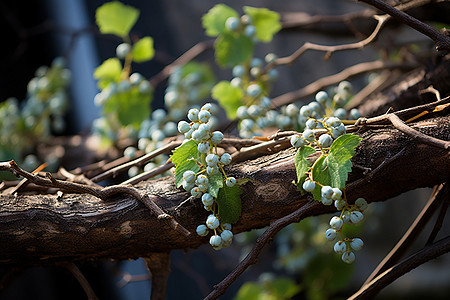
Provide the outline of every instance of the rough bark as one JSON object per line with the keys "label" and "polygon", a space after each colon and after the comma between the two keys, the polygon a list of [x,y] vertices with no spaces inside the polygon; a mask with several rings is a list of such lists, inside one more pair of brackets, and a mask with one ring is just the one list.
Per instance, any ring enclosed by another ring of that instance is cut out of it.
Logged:
{"label": "rough bark", "polygon": [[[187,194],[174,186],[172,176],[160,179],[143,182],[137,186],[141,192],[157,195],[156,204],[173,217],[182,225],[192,232],[191,236],[184,237],[167,225],[164,220],[159,220],[140,202],[128,195],[117,196],[106,202],[89,195],[66,194],[60,199],[55,195],[0,195],[0,261],[6,264],[44,264],[59,261],[90,260],[110,258],[115,259],[125,259],[149,256],[153,252],[165,252],[170,250],[195,248],[207,242],[207,238],[201,238],[195,234],[195,227],[205,221],[207,214],[199,201],[189,201],[177,208],[181,202],[187,199]],[[364,128],[358,133],[363,139],[353,159],[354,166],[347,185],[347,196],[350,201],[363,196],[370,202],[383,201],[404,192],[421,187],[432,186],[449,180],[450,159],[448,150],[422,144],[390,126],[371,128]],[[233,165],[226,171],[238,178],[252,179],[243,186],[242,203],[242,215],[232,230],[236,233],[266,226],[272,221],[288,214],[311,200],[310,196],[301,196],[292,183],[295,178],[294,149],[289,149],[276,153]],[[446,115],[412,124],[413,128],[428,135],[449,141],[450,129],[450,117]],[[320,205],[310,215],[316,215],[332,212],[333,208]]]}

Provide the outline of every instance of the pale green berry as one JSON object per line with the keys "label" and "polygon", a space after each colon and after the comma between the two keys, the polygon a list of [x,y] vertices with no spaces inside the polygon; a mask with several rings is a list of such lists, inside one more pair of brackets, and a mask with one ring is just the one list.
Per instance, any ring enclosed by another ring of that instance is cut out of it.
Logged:
{"label": "pale green berry", "polygon": [[290,139],[291,145],[296,148],[302,147],[303,146],[307,144],[307,143],[303,138],[302,136],[298,135],[292,135]]}
{"label": "pale green berry", "polygon": [[228,30],[233,31],[237,31],[240,26],[240,22],[238,18],[234,17],[230,17],[226,19],[225,26]]}
{"label": "pale green berry", "polygon": [[249,37],[253,37],[256,33],[256,27],[252,25],[248,25],[248,27],[247,25],[244,31],[244,34]]}
{"label": "pale green berry", "polygon": [[196,231],[199,236],[204,236],[208,235],[209,232],[206,226],[202,224],[202,225],[197,226]]}
{"label": "pale green berry", "polygon": [[195,172],[191,171],[192,170],[188,170],[183,173],[183,179],[188,183],[194,183],[196,178]]}
{"label": "pale green berry", "polygon": [[318,141],[321,146],[325,148],[329,148],[332,144],[333,142],[333,138],[328,134],[323,134],[319,137]]}
{"label": "pale green berry", "polygon": [[336,237],[337,233],[335,229],[329,228],[331,229],[327,229],[325,233],[325,238],[329,241],[333,241]]}
{"label": "pale green berry", "polygon": [[323,91],[319,91],[315,96],[316,101],[321,104],[324,105],[327,100],[328,100],[328,96],[327,92]]}
{"label": "pale green berry", "polygon": [[198,121],[198,113],[199,113],[198,109],[194,108],[193,108],[188,111],[188,119],[193,122]]}
{"label": "pale green berry", "polygon": [[235,177],[229,177],[225,180],[227,181],[225,182],[228,187],[233,187],[236,183],[237,182]]}
{"label": "pale green berry", "polygon": [[358,198],[357,200],[356,198],[355,204],[361,211],[365,211],[363,210],[367,209],[368,205],[367,201],[363,198]]}
{"label": "pale green berry", "polygon": [[226,242],[230,242],[233,238],[233,233],[229,230],[225,230],[220,234],[222,235],[220,235],[223,241]]}
{"label": "pale green berry", "polygon": [[334,203],[335,206],[337,210],[341,210],[343,209],[345,205],[345,201],[341,199],[342,200],[336,200]]}
{"label": "pale green berry", "polygon": [[208,228],[213,230],[217,228],[220,224],[220,222],[218,218],[211,214],[212,215],[209,215],[206,221],[206,225]]}
{"label": "pale green berry", "polygon": [[210,147],[210,146],[209,142],[202,142],[198,144],[198,151],[201,153],[207,153],[209,151]]}
{"label": "pale green berry", "polygon": [[217,155],[212,153],[207,155],[205,161],[206,159],[207,166],[213,167],[217,166],[217,165],[219,161],[219,159]]}
{"label": "pale green berry", "polygon": [[212,166],[207,166],[206,171],[207,174],[210,175],[214,175],[219,173],[219,168],[217,166],[211,167]]}
{"label": "pale green berry", "polygon": [[201,197],[203,193],[200,189],[199,187],[196,187],[192,188],[190,192],[192,197],[196,198],[200,198]]}
{"label": "pale green berry", "polygon": [[247,88],[246,90],[247,94],[251,97],[256,97],[260,95],[262,91],[260,86],[257,84],[250,84]]}
{"label": "pale green berry", "polygon": [[223,153],[220,159],[220,162],[224,164],[225,165],[227,165],[231,163],[232,159],[231,155],[228,153]]}
{"label": "pale green berry", "polygon": [[330,186],[323,186],[321,189],[321,193],[322,197],[328,198],[332,198],[331,197],[333,193],[332,187]]}
{"label": "pale green berry", "polygon": [[131,49],[131,45],[127,43],[120,43],[116,48],[116,56],[121,59],[124,59],[129,52],[130,54]]}
{"label": "pale green berry", "polygon": [[197,176],[196,180],[196,184],[198,185],[202,184],[206,184],[206,186],[209,182],[208,177],[202,174],[201,174]]}
{"label": "pale green berry", "polygon": [[342,196],[342,191],[340,189],[336,188],[332,188],[333,193],[332,194],[331,198],[334,200],[340,200]]}
{"label": "pale green berry", "polygon": [[224,230],[230,230],[231,232],[232,226],[230,223],[225,223],[223,224],[222,225]]}
{"label": "pale green berry", "polygon": [[309,129],[306,129],[303,133],[302,135],[305,140],[309,142],[314,142],[315,140],[315,135],[313,131]]}
{"label": "pale green berry", "polygon": [[356,224],[362,221],[364,217],[364,215],[359,211],[352,211],[350,214],[350,221],[354,224]]}
{"label": "pale green berry", "polygon": [[203,123],[207,123],[209,120],[211,116],[211,113],[207,110],[201,110],[198,114],[198,120]]}
{"label": "pale green berry", "polygon": [[341,260],[348,264],[350,264],[354,262],[355,258],[355,254],[353,252],[349,251],[350,252],[345,252],[343,253],[341,258],[343,259]]}
{"label": "pale green berry", "polygon": [[219,250],[221,247],[222,242],[223,244],[222,238],[218,235],[212,235],[209,242],[212,247],[217,250]]}
{"label": "pale green berry", "polygon": [[364,242],[359,238],[355,238],[351,241],[353,242],[350,242],[350,246],[353,250],[357,251],[361,250],[362,246],[363,248]]}
{"label": "pale green berry", "polygon": [[303,184],[302,186],[304,190],[308,192],[312,192],[315,188],[315,184],[314,182],[310,180],[306,180]]}
{"label": "pale green berry", "polygon": [[232,75],[235,77],[243,77],[245,75],[246,71],[244,66],[242,65],[237,65],[233,67],[232,71]]}
{"label": "pale green berry", "polygon": [[330,198],[328,198],[322,197],[321,200],[322,204],[323,204],[327,206],[332,204],[333,202],[334,201]]}
{"label": "pale green berry", "polygon": [[329,223],[332,228],[336,230],[340,230],[342,228],[343,224],[343,220],[340,218],[336,216],[335,216],[333,217],[332,217]]}
{"label": "pale green berry", "polygon": [[223,133],[219,131],[214,131],[212,134],[211,138],[211,142],[216,145],[221,143],[224,137]]}
{"label": "pale green berry", "polygon": [[342,241],[339,241],[335,243],[334,247],[334,251],[339,254],[341,254],[345,252],[346,250],[347,252],[347,247],[346,243]]}
{"label": "pale green berry", "polygon": [[309,129],[315,129],[317,126],[317,121],[314,119],[308,119],[305,124],[305,126]]}
{"label": "pale green berry", "polygon": [[214,198],[208,193],[204,193],[202,196],[202,201],[203,205],[207,207],[211,206],[214,202]]}

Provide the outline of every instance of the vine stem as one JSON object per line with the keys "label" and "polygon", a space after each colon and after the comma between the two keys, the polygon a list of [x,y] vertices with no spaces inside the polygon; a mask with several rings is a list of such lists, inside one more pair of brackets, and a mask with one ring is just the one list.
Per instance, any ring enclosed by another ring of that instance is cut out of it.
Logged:
{"label": "vine stem", "polygon": [[224,294],[226,290],[249,266],[257,263],[257,258],[265,245],[283,228],[292,223],[300,221],[310,215],[315,210],[321,206],[321,203],[314,201],[309,201],[292,213],[271,223],[267,229],[258,240],[250,252],[229,275],[222,280],[219,284],[215,285],[213,291],[204,299],[206,300],[217,299],[220,295]]}
{"label": "vine stem", "polygon": [[450,37],[443,34],[429,25],[424,23],[417,19],[404,12],[397,9],[379,0],[355,0],[358,2],[363,2],[368,4],[379,9],[384,12],[398,19],[409,26],[418,31],[422,33],[432,39],[435,43],[437,52],[440,52],[444,50],[450,51]]}

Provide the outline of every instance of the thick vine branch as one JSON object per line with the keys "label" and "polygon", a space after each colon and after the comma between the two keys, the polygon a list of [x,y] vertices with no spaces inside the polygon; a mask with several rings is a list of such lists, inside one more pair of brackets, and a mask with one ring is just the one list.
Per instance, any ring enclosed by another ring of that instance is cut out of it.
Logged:
{"label": "thick vine branch", "polygon": [[[187,201],[177,210],[177,206],[189,197],[186,192],[174,187],[173,176],[139,183],[133,188],[141,195],[149,195],[147,200],[162,210],[161,218],[153,217],[143,203],[131,194],[113,194],[104,201],[89,194],[64,194],[62,198],[55,195],[0,195],[0,259],[3,263],[22,264],[107,258],[122,259],[145,257],[152,252],[165,252],[174,249],[195,248],[209,240],[193,234],[185,236],[166,223],[173,219],[191,232],[206,219],[208,213],[199,201]],[[420,143],[389,125],[375,128],[363,127],[359,135],[364,138],[353,160],[354,164],[360,166],[351,173],[347,186],[347,198],[351,201],[359,197],[365,197],[369,202],[383,201],[406,191],[420,187],[435,185],[449,180],[450,159],[447,150]],[[235,233],[268,226],[271,222],[288,215],[308,203],[291,182],[295,178],[294,149],[287,149],[276,153],[229,166],[226,173],[232,176],[251,179],[242,188],[242,215],[233,228]],[[441,139],[447,139],[450,131],[450,116],[445,116],[409,124],[422,133]],[[321,210],[313,211],[311,215],[333,212],[334,208],[319,206]],[[377,170],[368,173],[363,170]]]}

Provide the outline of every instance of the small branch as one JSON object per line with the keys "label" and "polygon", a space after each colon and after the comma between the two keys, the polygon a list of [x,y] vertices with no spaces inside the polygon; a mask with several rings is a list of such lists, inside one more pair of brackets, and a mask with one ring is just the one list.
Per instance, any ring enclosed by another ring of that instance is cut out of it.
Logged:
{"label": "small branch", "polygon": [[450,190],[448,187],[448,183],[446,183],[447,190],[443,195],[443,199],[446,199],[445,200],[442,204],[441,209],[437,218],[434,226],[432,231],[429,236],[428,241],[427,239],[426,245],[433,243],[438,233],[442,227],[447,210],[449,205],[450,199]]}
{"label": "small branch", "polygon": [[363,286],[357,293],[348,298],[349,300],[364,299],[371,299],[381,290],[403,275],[417,267],[450,251],[450,237],[447,237],[426,247],[405,259],[405,260],[382,273],[368,284]]}
{"label": "small branch", "polygon": [[168,152],[172,150],[181,145],[182,142],[176,140],[167,144],[162,147],[151,152],[143,156],[128,162],[115,167],[103,173],[98,175],[91,179],[94,182],[99,182],[111,176],[114,177],[118,174],[127,170],[134,166],[145,164],[145,163],[161,154]]}
{"label": "small branch", "polygon": [[397,63],[378,61],[374,61],[372,62],[367,62],[354,65],[338,73],[329,76],[323,77],[298,90],[281,95],[272,99],[272,107],[276,108],[313,95],[313,94],[326,87],[358,75],[379,70],[401,68],[409,70],[417,66],[412,64]]}
{"label": "small branch", "polygon": [[65,263],[59,263],[60,266],[65,268],[72,273],[72,274],[77,280],[83,289],[87,296],[88,300],[99,300],[91,286],[85,277],[79,269],[74,263],[70,263],[69,262]]}
{"label": "small branch", "polygon": [[372,280],[387,269],[393,266],[402,256],[408,249],[411,245],[417,238],[430,219],[436,211],[438,209],[439,205],[443,199],[443,189],[444,193],[447,188],[442,184],[434,189],[433,193],[430,197],[426,205],[422,210],[413,223],[407,231],[400,240],[366,280],[363,286],[370,283]]}
{"label": "small branch", "polygon": [[408,25],[414,29],[422,33],[432,39],[435,43],[437,52],[440,52],[444,50],[450,51],[450,37],[443,34],[429,25],[424,23],[417,19],[387,4],[379,0],[355,0],[358,1],[364,2],[381,10],[382,11],[398,19],[404,23]]}
{"label": "small branch", "polygon": [[163,173],[169,170],[176,165],[174,165],[174,164],[169,161],[162,165],[161,165],[149,171],[145,172],[144,172],[129,179],[121,183],[121,185],[134,185],[142,181],[146,180]]}
{"label": "small branch", "polygon": [[396,115],[391,113],[387,115],[387,117],[397,129],[401,131],[419,141],[426,144],[437,147],[442,148],[447,150],[450,149],[450,141],[444,141],[424,134],[420,132],[413,129],[407,125]]}
{"label": "small branch", "polygon": [[165,252],[163,253],[152,253],[147,257],[144,258],[148,269],[151,274],[151,283],[152,281],[151,295],[150,300],[164,300],[166,295],[166,291],[167,281],[171,270],[170,267],[170,252]]}
{"label": "small branch", "polygon": [[183,54],[173,62],[165,67],[161,72],[149,79],[149,81],[152,86],[155,87],[170,76],[176,66],[183,65],[197,57],[197,56],[210,49],[211,49],[214,43],[214,40],[209,40],[207,41],[199,42]]}
{"label": "small branch", "polygon": [[378,22],[376,27],[370,36],[363,40],[355,43],[331,46],[314,44],[314,43],[307,42],[292,54],[290,56],[279,58],[274,61],[273,65],[290,65],[308,50],[314,50],[319,51],[326,52],[328,57],[334,52],[346,50],[357,49],[362,48],[373,41],[376,37],[386,21],[391,17],[388,15],[377,15],[373,16]]}
{"label": "small branch", "polygon": [[217,299],[220,295],[224,294],[226,290],[249,266],[254,264],[257,262],[257,258],[265,245],[283,228],[292,223],[299,222],[307,216],[313,211],[322,205],[322,204],[316,201],[309,201],[292,213],[272,223],[257,241],[256,243],[250,252],[240,264],[225,278],[218,284],[214,286],[214,290],[203,300]]}

